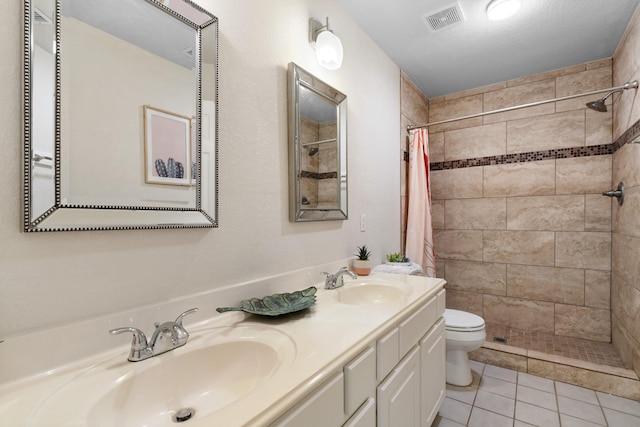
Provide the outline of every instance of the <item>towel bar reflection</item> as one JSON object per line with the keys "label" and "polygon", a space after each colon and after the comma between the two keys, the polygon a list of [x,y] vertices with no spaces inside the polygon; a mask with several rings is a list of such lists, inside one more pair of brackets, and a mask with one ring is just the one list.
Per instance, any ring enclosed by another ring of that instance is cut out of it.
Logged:
{"label": "towel bar reflection", "polygon": [[34,166],[38,166],[50,168],[53,166],[53,159],[51,156],[37,153],[34,152],[32,156],[33,164]]}

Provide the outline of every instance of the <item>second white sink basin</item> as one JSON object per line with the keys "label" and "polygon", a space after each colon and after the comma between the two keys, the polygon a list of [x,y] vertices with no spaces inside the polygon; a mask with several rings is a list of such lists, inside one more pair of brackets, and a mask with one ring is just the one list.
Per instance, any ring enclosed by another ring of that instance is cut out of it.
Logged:
{"label": "second white sink basin", "polygon": [[402,288],[399,284],[393,284],[384,282],[364,281],[353,281],[348,283],[343,287],[337,289],[337,300],[342,303],[354,305],[372,305],[393,303],[403,299],[406,295],[406,290]]}

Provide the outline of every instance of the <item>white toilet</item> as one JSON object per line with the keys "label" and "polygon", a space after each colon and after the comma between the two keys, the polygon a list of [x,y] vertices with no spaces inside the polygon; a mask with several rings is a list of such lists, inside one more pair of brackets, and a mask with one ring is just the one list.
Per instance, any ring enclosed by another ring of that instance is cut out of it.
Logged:
{"label": "white toilet", "polygon": [[486,338],[485,325],[483,318],[474,314],[458,310],[446,309],[444,314],[446,326],[446,383],[458,386],[469,386],[473,381],[468,356],[468,352],[475,350],[481,347]]}

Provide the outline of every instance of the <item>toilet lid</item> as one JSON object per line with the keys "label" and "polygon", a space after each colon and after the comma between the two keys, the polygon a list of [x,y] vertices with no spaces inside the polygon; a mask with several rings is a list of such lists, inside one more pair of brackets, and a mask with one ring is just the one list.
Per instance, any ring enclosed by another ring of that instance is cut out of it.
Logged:
{"label": "toilet lid", "polygon": [[471,313],[463,311],[450,309],[446,309],[444,314],[446,326],[446,329],[454,331],[475,331],[483,329],[485,325],[483,318]]}

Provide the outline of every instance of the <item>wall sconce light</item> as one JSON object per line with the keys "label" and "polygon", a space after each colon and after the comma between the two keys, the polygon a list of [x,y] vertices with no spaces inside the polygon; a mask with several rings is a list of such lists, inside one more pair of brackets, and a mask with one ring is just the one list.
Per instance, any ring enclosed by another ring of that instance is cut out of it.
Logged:
{"label": "wall sconce light", "polygon": [[335,70],[341,67],[343,59],[343,48],[340,38],[333,33],[329,27],[329,19],[327,16],[325,25],[312,17],[309,22],[309,41],[311,45],[315,47],[317,59],[321,66],[329,70]]}
{"label": "wall sconce light", "polygon": [[497,21],[505,19],[515,14],[520,9],[521,5],[521,0],[492,0],[488,5],[486,10],[488,18],[493,21]]}

